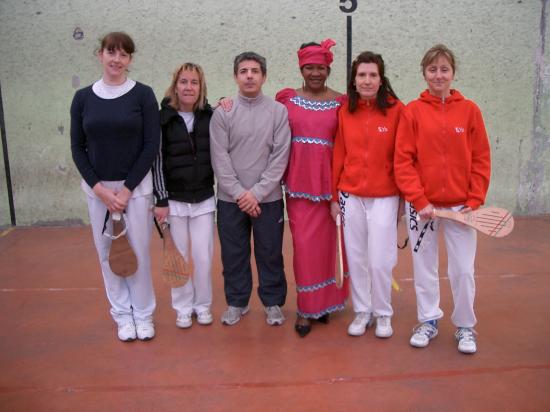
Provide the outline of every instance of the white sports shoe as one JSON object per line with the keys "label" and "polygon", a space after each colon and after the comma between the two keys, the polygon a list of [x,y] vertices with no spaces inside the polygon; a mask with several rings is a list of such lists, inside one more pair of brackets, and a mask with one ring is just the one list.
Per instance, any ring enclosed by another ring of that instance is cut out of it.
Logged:
{"label": "white sports shoe", "polygon": [[136,332],[136,327],[132,318],[128,320],[122,321],[119,323],[117,323],[118,329],[118,337],[121,341],[128,342],[134,341],[137,337]]}
{"label": "white sports shoe", "polygon": [[458,328],[455,334],[455,337],[458,342],[458,350],[463,353],[467,354],[471,354],[475,353],[477,349],[475,336],[478,333],[472,328]]}
{"label": "white sports shoe", "polygon": [[201,325],[208,325],[212,323],[213,321],[213,317],[211,312],[207,308],[207,310],[201,312],[197,314],[197,322]]}
{"label": "white sports shoe", "polygon": [[355,318],[349,326],[348,329],[348,334],[352,336],[360,336],[364,334],[369,326],[371,326],[373,321],[371,313],[362,312],[357,313]]}
{"label": "white sports shoe", "polygon": [[248,305],[244,307],[239,307],[229,306],[226,310],[222,315],[221,320],[222,324],[229,325],[233,325],[240,321],[242,316],[249,312],[249,307]]}
{"label": "white sports shoe", "polygon": [[176,326],[183,329],[190,328],[192,325],[192,315],[191,313],[187,313],[185,314],[178,314],[176,322]]}
{"label": "white sports shoe", "polygon": [[376,318],[376,324],[375,335],[379,338],[388,338],[392,336],[393,332],[393,330],[391,324],[391,317],[389,316],[381,316]]}
{"label": "white sports shoe", "polygon": [[437,320],[433,320],[422,323],[416,326],[413,330],[413,334],[410,340],[410,345],[416,347],[422,348],[428,346],[430,340],[434,338],[438,335]]}
{"label": "white sports shoe", "polygon": [[153,339],[155,335],[155,330],[154,325],[152,320],[137,320],[135,321],[137,337],[139,340],[146,341]]}
{"label": "white sports shoe", "polygon": [[264,308],[266,315],[266,321],[269,325],[273,326],[277,325],[281,325],[284,323],[285,319],[284,315],[281,309],[278,305],[273,305],[275,306],[269,306]]}

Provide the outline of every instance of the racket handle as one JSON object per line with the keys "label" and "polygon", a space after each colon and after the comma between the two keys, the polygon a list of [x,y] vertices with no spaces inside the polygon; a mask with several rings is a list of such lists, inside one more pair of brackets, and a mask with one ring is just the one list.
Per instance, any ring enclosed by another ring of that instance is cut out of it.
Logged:
{"label": "racket handle", "polygon": [[340,288],[343,286],[343,279],[344,273],[342,249],[341,228],[341,216],[339,213],[336,218],[337,243],[338,255],[338,269],[339,271],[336,284],[337,287]]}
{"label": "racket handle", "polygon": [[392,278],[392,286],[394,290],[398,292],[402,290],[401,289],[399,285],[393,277]]}

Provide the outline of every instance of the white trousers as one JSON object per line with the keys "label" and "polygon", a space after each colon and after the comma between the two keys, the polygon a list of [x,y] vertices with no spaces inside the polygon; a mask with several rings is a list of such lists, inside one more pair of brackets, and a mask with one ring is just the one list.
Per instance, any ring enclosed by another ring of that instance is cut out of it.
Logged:
{"label": "white trousers", "polygon": [[212,282],[211,273],[213,254],[214,232],[214,211],[194,217],[169,216],[170,229],[175,244],[178,250],[185,259],[189,259],[189,251],[190,247],[194,266],[194,274],[184,286],[177,288],[172,288],[172,306],[178,314],[200,313],[211,308],[212,300]]}
{"label": "white trousers", "polygon": [[[440,308],[440,293],[438,267],[439,267],[438,236],[439,230],[443,231],[448,257],[448,272],[454,303],[454,309],[450,319],[456,327],[474,327],[477,321],[474,312],[475,285],[474,276],[474,266],[477,238],[475,230],[463,224],[447,219],[435,218],[430,221],[420,220],[417,213],[407,201],[406,206],[409,240],[411,245],[414,275],[414,280],[417,302],[417,314],[419,322],[443,318],[443,312]],[[460,210],[462,206],[458,206],[449,209],[456,211]]]}
{"label": "white trousers", "polygon": [[340,193],[339,200],[342,213],[346,254],[351,282],[351,293],[353,306],[356,313],[361,312],[373,313],[376,317],[393,315],[391,300],[392,271],[397,262],[397,216],[399,201],[399,196],[376,198],[364,198],[345,193]]}
{"label": "white trousers", "polygon": [[[121,277],[114,274],[111,270],[109,263],[109,255],[111,239],[101,234],[107,209],[104,203],[98,198],[87,194],[87,198],[90,220],[95,244],[99,259],[104,281],[107,296],[111,306],[110,312],[115,322],[119,323],[132,316],[137,320],[151,320],[156,306],[155,298],[151,275],[150,251],[149,250],[153,219],[150,207],[152,200],[152,195],[141,196],[131,198],[126,209],[126,214],[128,221],[128,229],[127,234],[128,240],[137,257],[138,269],[134,275],[127,277]],[[106,230],[112,234],[112,221],[110,217]]]}

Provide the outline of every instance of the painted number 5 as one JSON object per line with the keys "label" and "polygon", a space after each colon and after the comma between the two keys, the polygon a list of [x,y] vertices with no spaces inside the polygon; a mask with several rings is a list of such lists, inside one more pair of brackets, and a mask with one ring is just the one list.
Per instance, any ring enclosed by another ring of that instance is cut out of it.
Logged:
{"label": "painted number 5", "polygon": [[[340,10],[345,13],[351,13],[355,11],[357,7],[357,0],[340,0]],[[346,5],[346,3],[349,3],[349,5]]]}

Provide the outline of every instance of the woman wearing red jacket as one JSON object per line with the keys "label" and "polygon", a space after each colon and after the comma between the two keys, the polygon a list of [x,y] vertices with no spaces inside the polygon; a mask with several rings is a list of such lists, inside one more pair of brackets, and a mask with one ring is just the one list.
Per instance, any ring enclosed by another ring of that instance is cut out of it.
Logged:
{"label": "woman wearing red jacket", "polygon": [[436,45],[427,51],[421,63],[422,71],[428,87],[418,98],[407,105],[401,118],[396,140],[395,159],[396,181],[407,202],[406,209],[409,236],[411,243],[419,325],[414,330],[409,343],[415,347],[425,347],[438,333],[437,324],[443,313],[439,306],[438,245],[438,231],[443,230],[448,256],[448,271],[454,302],[454,310],[450,318],[457,328],[455,336],[458,343],[458,350],[464,353],[473,353],[477,350],[474,329],[476,322],[473,305],[475,293],[474,264],[476,249],[476,231],[462,224],[433,217],[434,208],[466,212],[476,209],[484,202],[490,180],[490,147],[481,113],[475,103],[466,99],[456,90],[451,88],[456,68],[454,54],[445,45]]}
{"label": "woman wearing red jacket", "polygon": [[377,319],[375,335],[381,338],[392,336],[391,318],[393,314],[391,303],[391,287],[392,271],[397,261],[397,234],[396,225],[399,203],[399,191],[394,179],[393,164],[395,135],[403,105],[398,99],[384,73],[384,61],[380,55],[370,52],[362,52],[353,63],[348,92],[349,101],[339,111],[339,123],[333,154],[333,191],[331,213],[334,218],[340,213],[342,217],[347,259],[351,280],[351,291],[355,317],[348,329],[348,335],[357,336],[363,335],[373,319]]}

